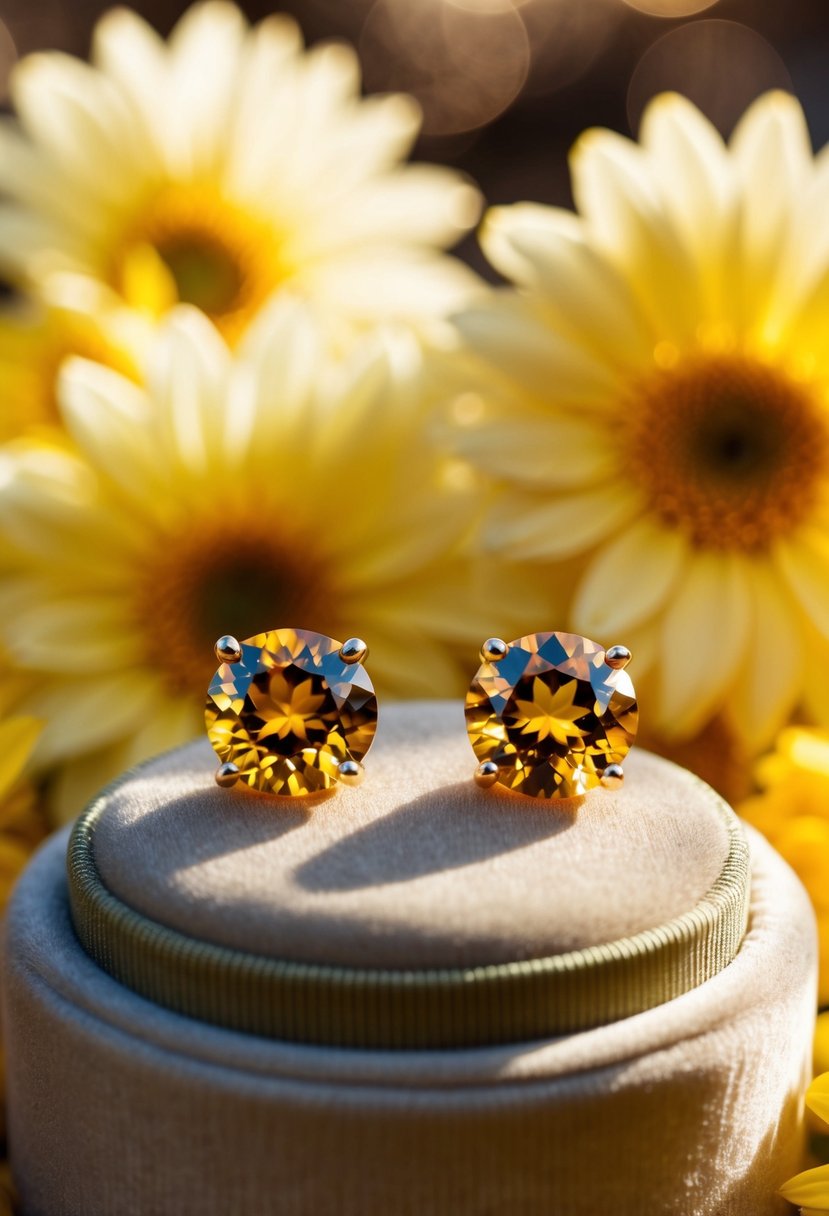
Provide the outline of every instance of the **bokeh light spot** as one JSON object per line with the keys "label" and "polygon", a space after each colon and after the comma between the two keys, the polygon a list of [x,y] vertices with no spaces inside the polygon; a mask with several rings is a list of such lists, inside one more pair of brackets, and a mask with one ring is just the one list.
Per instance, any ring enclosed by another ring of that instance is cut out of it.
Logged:
{"label": "bokeh light spot", "polygon": [[630,7],[648,15],[666,18],[675,18],[689,16],[713,7],[717,0],[623,0]]}
{"label": "bokeh light spot", "polygon": [[647,49],[634,71],[628,89],[627,111],[631,129],[637,130],[645,106],[655,94],[670,90],[684,94],[701,109],[722,133],[729,133],[748,105],[762,93],[773,88],[791,89],[791,79],[783,60],[769,42],[758,33],[736,22],[717,19],[707,19],[685,24],[664,34]]}
{"label": "bokeh light spot", "polygon": [[530,60],[529,38],[522,18],[513,5],[465,2],[463,7],[440,0],[422,0],[415,4],[399,0],[376,0],[363,28],[359,46],[368,92],[403,91],[413,94],[423,109],[423,133],[428,136],[454,135],[477,129],[493,121],[517,98],[527,77]]}

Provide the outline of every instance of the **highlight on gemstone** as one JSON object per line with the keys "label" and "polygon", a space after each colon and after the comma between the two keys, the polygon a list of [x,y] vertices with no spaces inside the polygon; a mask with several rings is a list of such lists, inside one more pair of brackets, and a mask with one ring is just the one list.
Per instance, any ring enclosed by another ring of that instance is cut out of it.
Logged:
{"label": "highlight on gemstone", "polygon": [[362,661],[366,653],[365,644],[354,638],[343,644],[320,633],[283,627],[238,642],[232,637],[222,637],[216,645],[217,656],[223,659],[208,688],[205,714],[207,733],[221,763],[216,779],[221,786],[241,782],[256,790],[279,795],[301,795],[327,789],[339,781],[356,785],[362,773],[361,762],[374,740],[377,722],[377,704],[373,686]]}
{"label": "highlight on gemstone", "polygon": [[607,650],[580,635],[558,632],[529,634],[506,645],[492,638],[482,648],[482,662],[466,697],[467,732],[479,764],[477,779],[481,785],[500,784],[530,797],[565,798],[577,796],[602,783],[612,787],[622,783],[621,762],[632,745],[638,727],[638,710],[633,685],[624,668],[631,655],[624,647],[614,646]]}

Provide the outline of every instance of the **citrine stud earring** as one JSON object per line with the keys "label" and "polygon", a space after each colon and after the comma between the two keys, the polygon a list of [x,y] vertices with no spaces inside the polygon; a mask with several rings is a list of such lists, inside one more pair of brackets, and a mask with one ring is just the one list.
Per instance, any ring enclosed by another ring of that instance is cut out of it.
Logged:
{"label": "citrine stud earring", "polygon": [[375,692],[364,664],[369,648],[359,637],[342,643],[321,634],[294,628],[280,628],[240,641],[228,634],[218,639],[214,649],[220,664],[208,688],[205,716],[208,737],[221,762],[216,772],[216,783],[223,788],[246,786],[263,793],[297,796],[328,789],[336,784],[359,785],[363,777],[362,761],[374,740],[378,714]]}
{"label": "citrine stud earring", "polygon": [[528,796],[550,799],[576,797],[601,784],[609,789],[621,787],[624,777],[621,763],[632,745],[639,722],[634,687],[625,669],[632,658],[629,649],[618,644],[605,649],[580,635],[558,632],[530,634],[509,643],[493,637],[484,642],[480,652],[481,664],[467,694],[465,712],[470,743],[479,762],[474,779],[483,788],[498,784]]}

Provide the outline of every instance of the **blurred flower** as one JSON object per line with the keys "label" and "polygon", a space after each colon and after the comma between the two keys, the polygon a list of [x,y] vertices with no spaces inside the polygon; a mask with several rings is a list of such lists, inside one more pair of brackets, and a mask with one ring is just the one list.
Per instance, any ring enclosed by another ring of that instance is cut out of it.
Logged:
{"label": "blurred flower", "polygon": [[761,831],[799,875],[811,897],[818,919],[820,959],[819,1004],[829,1004],[829,733],[791,727],[780,733],[775,752],[763,759],[758,766],[757,777],[761,792],[740,805],[739,813]]}
{"label": "blurred flower", "polygon": [[441,167],[399,165],[418,133],[419,111],[404,95],[360,100],[358,58],[345,46],[328,44],[305,54],[297,26],[288,17],[270,17],[252,30],[239,10],[225,0],[208,0],[190,9],[165,44],[137,14],[119,7],[106,15],[95,29],[92,66],[60,53],[39,53],[23,59],[14,70],[11,91],[21,126],[0,128],[0,189],[12,199],[0,209],[0,257],[15,280],[29,289],[47,285],[57,272],[88,276],[126,303],[159,315],[181,300],[202,308],[229,337],[236,337],[273,291],[288,284],[355,322],[385,316],[430,317],[456,306],[477,281],[469,270],[437,251],[455,242],[478,216],[478,193],[456,173]]}
{"label": "blurred flower", "polygon": [[375,332],[339,362],[326,357],[322,335],[307,307],[282,297],[242,340],[234,358],[210,323],[193,309],[181,309],[160,332],[150,358],[146,390],[108,367],[78,359],[68,362],[60,384],[63,419],[76,448],[18,441],[0,455],[0,529],[17,552],[0,593],[0,618],[10,654],[33,685],[19,703],[47,722],[36,758],[40,765],[64,765],[58,798],[71,813],[103,780],[131,763],[200,732],[205,689],[216,664],[211,644],[225,632],[244,637],[268,628],[292,624],[342,638],[357,634],[370,642],[370,671],[379,691],[408,697],[448,695],[462,683],[450,646],[463,642],[473,652],[494,626],[510,629],[515,605],[541,619],[545,613],[529,580],[504,578],[472,597],[463,546],[479,506],[477,480],[458,462],[435,451],[423,435],[419,345],[411,334]]}
{"label": "blurred flower", "polygon": [[141,318],[126,308],[99,311],[28,301],[0,312],[0,443],[30,432],[37,433],[60,425],[57,397],[58,374],[65,359],[73,355],[91,358],[111,366],[134,378],[139,378],[140,349],[145,335]]}
{"label": "blurred flower", "polygon": [[[801,1207],[803,1216],[816,1216],[820,1213],[829,1212],[829,1164],[805,1171],[788,1181],[780,1190],[780,1194],[793,1205]],[[806,1103],[823,1123],[829,1124],[829,1074],[817,1077],[806,1094]]]}
{"label": "blurred flower", "polygon": [[570,581],[572,626],[590,635],[630,645],[637,655],[636,683],[652,727],[676,739],[694,736],[718,711],[753,749],[766,745],[798,702],[819,720],[829,721],[829,683],[811,675],[829,660],[829,345],[829,231],[822,219],[829,201],[827,162],[813,159],[803,117],[796,100],[779,92],[760,99],[742,119],[728,147],[693,105],[674,94],[658,98],[645,113],[641,146],[608,131],[590,131],[578,141],[571,161],[578,214],[528,203],[493,209],[485,219],[482,241],[491,262],[520,287],[462,313],[457,324],[486,363],[486,408],[479,423],[457,427],[458,449],[505,484],[484,533],[483,546],[535,564],[541,578]]}

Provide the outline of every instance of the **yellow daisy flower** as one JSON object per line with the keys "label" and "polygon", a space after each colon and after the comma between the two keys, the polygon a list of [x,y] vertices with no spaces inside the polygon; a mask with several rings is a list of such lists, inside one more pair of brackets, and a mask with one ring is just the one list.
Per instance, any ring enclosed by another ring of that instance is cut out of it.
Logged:
{"label": "yellow daisy flower", "polygon": [[757,780],[762,792],[740,804],[739,813],[761,831],[799,875],[813,902],[819,926],[820,971],[819,1004],[829,1004],[829,735],[819,731],[791,727],[780,733],[775,752],[763,759],[757,767]]}
{"label": "yellow daisy flower", "polygon": [[622,640],[637,651],[637,681],[651,726],[676,738],[690,738],[721,709],[752,747],[766,745],[797,703],[829,722],[829,684],[807,674],[829,658],[829,343],[829,242],[824,238],[829,176],[826,154],[814,160],[801,108],[791,96],[774,92],[751,106],[727,145],[688,100],[669,94],[656,99],[644,115],[640,145],[609,131],[589,131],[577,142],[571,161],[577,213],[528,204],[497,208],[487,215],[481,239],[491,262],[519,288],[465,312],[457,322],[472,348],[487,361],[487,404],[479,420],[459,426],[456,443],[506,487],[483,538],[487,547],[547,570],[546,578],[570,578],[572,626],[591,636]]}
{"label": "yellow daisy flower", "polygon": [[185,13],[166,44],[138,15],[119,7],[103,17],[95,29],[91,66],[59,52],[29,55],[15,69],[10,89],[20,124],[0,129],[0,190],[11,199],[0,210],[0,258],[13,278],[29,288],[44,285],[59,271],[90,277],[127,304],[161,314],[181,300],[202,308],[228,336],[236,336],[274,290],[289,284],[355,321],[392,316],[433,317],[456,305],[477,281],[462,265],[440,254],[478,218],[478,194],[457,173],[441,167],[399,165],[416,137],[420,119],[416,104],[404,95],[360,99],[358,58],[344,45],[326,45],[304,53],[298,28],[288,17],[269,17],[252,30],[237,7],[225,0],[206,0]]}
{"label": "yellow daisy flower", "polygon": [[[803,1216],[818,1216],[829,1212],[829,1165],[824,1165],[804,1171],[789,1181],[780,1189],[780,1194],[789,1202],[801,1208]],[[829,1125],[829,1074],[816,1078],[805,1096],[807,1104],[823,1123]]]}
{"label": "yellow daisy flower", "polygon": [[370,671],[381,694],[447,696],[464,684],[451,648],[463,643],[469,660],[492,628],[512,629],[517,611],[544,620],[544,610],[530,581],[510,580],[472,596],[463,548],[480,501],[474,474],[424,440],[417,340],[404,332],[367,336],[340,362],[326,357],[324,336],[305,307],[284,297],[263,315],[232,354],[208,321],[197,311],[183,308],[163,327],[149,357],[146,389],[105,366],[75,358],[67,364],[61,382],[62,415],[74,447],[17,442],[0,454],[0,531],[16,553],[0,592],[0,625],[9,653],[32,685],[19,704],[46,722],[36,758],[41,766],[63,765],[62,802],[70,812],[106,778],[134,761],[201,732],[205,691],[215,665],[212,642],[227,631],[241,638],[281,624],[308,628],[339,638],[362,635],[371,647]]}

